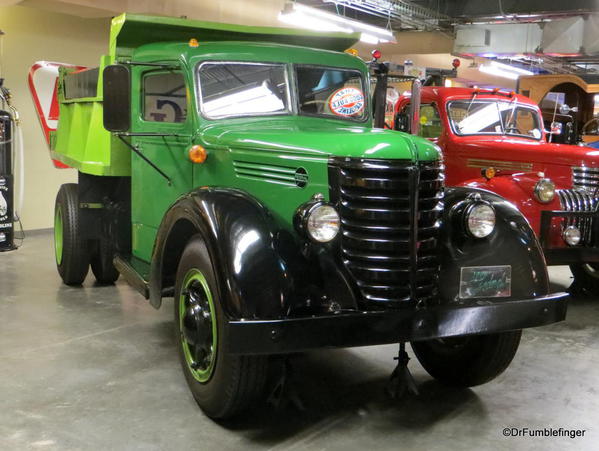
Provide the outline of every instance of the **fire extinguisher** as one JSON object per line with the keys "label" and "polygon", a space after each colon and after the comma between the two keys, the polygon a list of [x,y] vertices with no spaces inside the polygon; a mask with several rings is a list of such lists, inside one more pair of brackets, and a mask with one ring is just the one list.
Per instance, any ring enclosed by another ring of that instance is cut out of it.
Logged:
{"label": "fire extinguisher", "polygon": [[9,112],[0,110],[0,252],[17,249],[14,243],[14,202],[12,166],[12,118]]}

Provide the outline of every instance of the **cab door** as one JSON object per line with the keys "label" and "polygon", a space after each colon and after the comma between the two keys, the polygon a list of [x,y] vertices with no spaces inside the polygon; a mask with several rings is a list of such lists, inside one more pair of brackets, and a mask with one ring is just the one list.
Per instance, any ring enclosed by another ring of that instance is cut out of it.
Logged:
{"label": "cab door", "polygon": [[192,187],[192,165],[187,155],[191,140],[192,120],[189,116],[190,101],[183,71],[149,66],[133,66],[132,88],[133,96],[139,93],[139,102],[132,101],[132,112],[131,143],[148,161],[132,152],[132,241],[133,255],[145,261],[150,261],[157,230],[166,211],[181,195],[190,191]]}

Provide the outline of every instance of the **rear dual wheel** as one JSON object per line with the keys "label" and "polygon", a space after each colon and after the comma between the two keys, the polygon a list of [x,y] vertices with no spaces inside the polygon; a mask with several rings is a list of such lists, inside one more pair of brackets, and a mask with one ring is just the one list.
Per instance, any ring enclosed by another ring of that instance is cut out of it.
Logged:
{"label": "rear dual wheel", "polygon": [[237,356],[225,352],[227,337],[222,334],[226,319],[218,292],[217,277],[213,269],[213,263],[202,237],[196,234],[189,242],[184,251],[179,264],[176,278],[174,310],[175,333],[181,365],[188,385],[197,403],[209,417],[217,419],[226,419],[238,414],[260,398],[264,390],[268,359],[264,356]]}
{"label": "rear dual wheel", "polygon": [[112,242],[107,237],[102,237],[97,241],[92,253],[90,262],[92,271],[98,283],[103,284],[112,284],[118,279],[120,274],[113,265],[113,261],[116,251]]}
{"label": "rear dual wheel", "polygon": [[72,183],[62,185],[57,195],[55,206],[54,227],[54,244],[57,269],[64,283],[68,285],[80,285],[86,278],[89,268],[89,254],[87,244],[82,238],[80,227],[78,192],[78,185]]}
{"label": "rear dual wheel", "polygon": [[92,243],[85,239],[81,230],[78,188],[77,184],[72,183],[62,185],[57,195],[54,216],[54,244],[56,265],[60,276],[66,285],[81,285],[87,276],[91,264],[92,271],[97,281],[103,284],[112,283],[118,279],[119,274],[112,264],[112,260],[114,256],[114,246],[108,238],[102,238]]}

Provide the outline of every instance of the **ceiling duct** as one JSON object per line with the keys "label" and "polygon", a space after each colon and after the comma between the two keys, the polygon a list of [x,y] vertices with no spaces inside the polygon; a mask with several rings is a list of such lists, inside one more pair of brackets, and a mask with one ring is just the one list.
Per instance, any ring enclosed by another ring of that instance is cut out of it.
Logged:
{"label": "ceiling duct", "polygon": [[504,57],[530,55],[537,56],[549,61],[553,57],[572,57],[597,55],[599,51],[599,14],[584,16],[579,16],[557,19],[545,22],[460,25],[456,27],[456,38],[454,44],[454,53],[463,56]]}
{"label": "ceiling duct", "polygon": [[323,0],[323,3],[333,4],[337,7],[343,7],[352,9],[356,11],[388,20],[390,25],[397,30],[410,30],[433,31],[447,30],[450,26],[451,22],[451,18],[434,10],[403,0]]}
{"label": "ceiling duct", "polygon": [[541,46],[541,53],[552,55],[564,55],[580,54],[583,50],[583,39],[585,32],[585,20],[580,16],[551,21],[543,24],[543,32]]}
{"label": "ceiling duct", "polygon": [[492,56],[513,54],[534,53],[540,48],[542,41],[542,30],[539,23],[525,23],[523,24],[493,24],[458,26],[456,30],[456,37],[454,45],[454,53],[464,55]]}

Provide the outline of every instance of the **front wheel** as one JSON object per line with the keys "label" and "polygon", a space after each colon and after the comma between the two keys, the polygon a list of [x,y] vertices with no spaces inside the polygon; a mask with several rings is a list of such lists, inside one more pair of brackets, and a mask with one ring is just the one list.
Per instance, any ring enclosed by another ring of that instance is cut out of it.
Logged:
{"label": "front wheel", "polygon": [[599,295],[599,263],[584,263],[582,264],[574,264],[569,266],[574,277],[574,281],[575,287],[579,290],[583,290],[592,295]]}
{"label": "front wheel", "polygon": [[413,350],[420,363],[431,376],[440,381],[449,385],[463,387],[469,387],[483,384],[492,380],[505,371],[511,362],[519,346],[521,335],[521,330],[494,334],[458,337],[417,342],[412,343]]}
{"label": "front wheel", "polygon": [[267,357],[261,356],[237,356],[223,352],[227,338],[221,333],[226,320],[218,292],[217,277],[213,269],[214,265],[202,237],[196,234],[188,243],[181,258],[177,272],[174,301],[175,332],[181,365],[188,385],[197,403],[210,418],[225,419],[233,416],[248,407],[262,395],[266,379]]}

